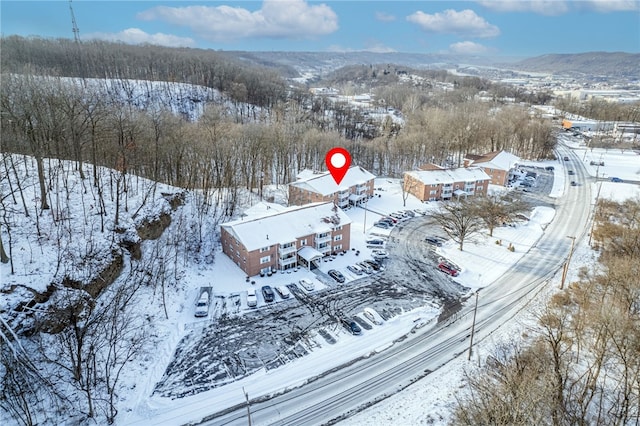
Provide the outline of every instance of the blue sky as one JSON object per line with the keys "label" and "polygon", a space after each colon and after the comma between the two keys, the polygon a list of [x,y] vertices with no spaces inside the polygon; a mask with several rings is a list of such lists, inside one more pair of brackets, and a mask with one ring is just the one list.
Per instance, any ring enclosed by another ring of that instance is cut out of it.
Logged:
{"label": "blue sky", "polygon": [[[435,1],[367,1],[361,0],[341,1],[279,0],[249,1],[99,1],[75,0],[72,4],[81,37],[123,41],[129,43],[147,43],[228,50],[281,51],[358,51],[477,54],[496,56],[528,57],[551,53],[577,53],[591,51],[611,51],[640,52],[640,0],[531,0]],[[69,2],[57,0],[43,1],[2,1],[0,5],[2,35],[36,35],[44,37],[72,37]]]}

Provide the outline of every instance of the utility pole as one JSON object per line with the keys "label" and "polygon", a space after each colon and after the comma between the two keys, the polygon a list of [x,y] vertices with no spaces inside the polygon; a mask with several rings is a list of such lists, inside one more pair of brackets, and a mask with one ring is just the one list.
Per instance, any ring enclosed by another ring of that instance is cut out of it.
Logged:
{"label": "utility pole", "polygon": [[248,426],[251,426],[252,424],[251,419],[250,404],[249,400],[248,393],[246,392],[244,387],[242,387],[243,392],[245,396],[246,402],[247,412]]}
{"label": "utility pole", "polygon": [[591,247],[592,236],[594,229],[596,218],[598,207],[598,203],[601,189],[602,185],[602,182],[600,182],[598,190],[595,201],[594,214],[592,221],[591,229],[589,235],[588,245]]}
{"label": "utility pole", "polygon": [[475,293],[475,304],[471,333],[470,342],[468,354],[468,360],[470,361],[472,354],[472,348],[475,330],[476,317],[478,304],[478,298],[479,292],[479,288]]}
{"label": "utility pole", "polygon": [[560,288],[562,290],[564,287],[565,282],[568,271],[569,266],[574,248],[575,241],[576,237],[574,236],[568,236],[566,237],[572,239],[572,243],[568,259],[564,265],[563,271]]}

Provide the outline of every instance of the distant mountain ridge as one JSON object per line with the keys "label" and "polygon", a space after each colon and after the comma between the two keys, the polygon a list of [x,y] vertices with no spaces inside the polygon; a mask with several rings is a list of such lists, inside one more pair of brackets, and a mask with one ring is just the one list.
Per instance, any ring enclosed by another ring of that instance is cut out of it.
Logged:
{"label": "distant mountain ridge", "polygon": [[636,54],[621,52],[585,52],[587,53],[569,54],[549,54],[526,59],[513,64],[507,64],[508,67],[524,71],[539,72],[547,72],[555,74],[575,74],[596,76],[625,77],[640,79],[640,54]]}

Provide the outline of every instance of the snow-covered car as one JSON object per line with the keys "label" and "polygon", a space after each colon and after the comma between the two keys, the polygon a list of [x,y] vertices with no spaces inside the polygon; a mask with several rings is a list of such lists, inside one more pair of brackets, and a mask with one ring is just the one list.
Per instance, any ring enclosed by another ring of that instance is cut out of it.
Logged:
{"label": "snow-covered car", "polygon": [[384,222],[376,222],[375,221],[374,226],[383,229],[389,229],[391,227],[388,223]]}
{"label": "snow-covered car", "polygon": [[206,317],[209,312],[209,291],[203,291],[200,296],[196,303],[195,314],[196,317]]}
{"label": "snow-covered car", "polygon": [[256,307],[257,305],[257,297],[255,288],[251,288],[247,290],[247,306],[250,307]]}
{"label": "snow-covered car", "polygon": [[384,258],[388,258],[388,252],[384,250],[376,249],[374,250],[372,250],[372,255],[374,258],[378,258],[382,259]]}
{"label": "snow-covered car", "polygon": [[310,280],[306,278],[304,278],[300,280],[299,283],[305,290],[309,291],[313,291],[315,288],[315,287],[314,283]]}
{"label": "snow-covered car", "polygon": [[379,315],[373,309],[368,307],[363,309],[363,314],[368,320],[377,325],[382,325],[384,322]]}
{"label": "snow-covered car", "polygon": [[374,271],[372,267],[366,263],[364,262],[358,262],[357,265],[367,274],[372,274]]}
{"label": "snow-covered car", "polygon": [[362,275],[364,272],[359,266],[355,265],[350,265],[346,267],[348,270],[357,275]]}
{"label": "snow-covered car", "polygon": [[284,285],[280,285],[282,286],[277,286],[275,289],[282,299],[289,299],[291,295],[291,293],[288,288]]}

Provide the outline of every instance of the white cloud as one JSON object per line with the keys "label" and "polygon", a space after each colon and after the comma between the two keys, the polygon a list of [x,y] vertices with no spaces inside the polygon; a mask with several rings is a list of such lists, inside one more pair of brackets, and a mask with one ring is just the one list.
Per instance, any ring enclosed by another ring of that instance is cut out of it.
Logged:
{"label": "white cloud", "polygon": [[586,0],[585,5],[598,12],[605,12],[603,13],[611,12],[634,11],[640,11],[640,1],[636,0]]}
{"label": "white cloud", "polygon": [[543,15],[554,16],[561,15],[567,13],[569,9],[567,2],[562,0],[484,0],[477,2],[489,9],[501,12],[532,12]]}
{"label": "white cloud", "polygon": [[449,9],[441,13],[427,14],[421,11],[418,11],[411,15],[407,16],[407,20],[420,26],[426,32],[453,34],[461,36],[478,37],[484,38],[497,36],[501,33],[498,27],[489,23],[483,18],[479,16],[473,11],[468,9],[460,11]]}
{"label": "white cloud", "polygon": [[590,10],[603,13],[611,12],[632,11],[636,11],[640,10],[640,1],[636,0],[541,0],[479,0],[478,3],[489,9],[501,12],[531,12],[543,15],[556,16],[579,10]]}
{"label": "white cloud", "polygon": [[192,47],[197,44],[192,38],[186,37],[182,37],[169,34],[160,33],[150,34],[138,28],[129,28],[117,33],[110,33],[96,32],[83,35],[83,39],[97,39],[122,42],[130,44],[149,44],[166,46],[171,47]]}
{"label": "white cloud", "polygon": [[382,12],[377,12],[375,13],[375,17],[378,21],[385,22],[391,22],[396,20],[396,17],[393,15]]}
{"label": "white cloud", "polygon": [[466,55],[470,55],[485,54],[490,50],[485,46],[474,42],[468,41],[464,41],[451,44],[449,47],[450,52],[452,53]]}
{"label": "white cloud", "polygon": [[323,4],[310,6],[305,0],[264,0],[261,10],[251,11],[244,8],[227,6],[194,6],[176,7],[158,6],[139,13],[137,17],[143,20],[162,20],[172,24],[191,28],[198,35],[211,41],[235,40],[245,38],[263,37],[276,38],[304,38],[332,33],[338,29],[338,21],[337,16],[329,6]]}

